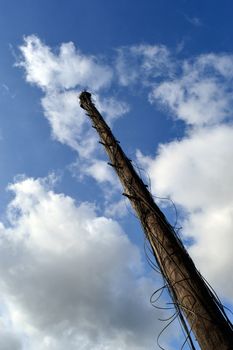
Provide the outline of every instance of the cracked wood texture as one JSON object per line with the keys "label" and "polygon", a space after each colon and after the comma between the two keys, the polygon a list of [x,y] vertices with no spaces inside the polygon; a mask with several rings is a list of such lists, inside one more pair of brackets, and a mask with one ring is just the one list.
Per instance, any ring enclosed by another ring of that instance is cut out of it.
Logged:
{"label": "cracked wood texture", "polygon": [[[130,201],[140,221],[147,239],[151,246],[155,259],[168,285],[169,291],[176,309],[180,311],[181,319],[184,315],[199,345],[202,350],[228,350],[233,349],[233,332],[231,323],[224,314],[219,306],[215,297],[204,281],[177,235],[173,228],[168,222],[163,214],[155,203],[151,194],[135,170],[101,115],[96,108],[91,99],[91,94],[85,91],[80,94],[80,106],[84,109],[91,120],[93,126],[99,134],[101,144],[103,144],[113,166],[122,184],[124,190],[124,194]],[[192,339],[190,348],[195,349]]]}

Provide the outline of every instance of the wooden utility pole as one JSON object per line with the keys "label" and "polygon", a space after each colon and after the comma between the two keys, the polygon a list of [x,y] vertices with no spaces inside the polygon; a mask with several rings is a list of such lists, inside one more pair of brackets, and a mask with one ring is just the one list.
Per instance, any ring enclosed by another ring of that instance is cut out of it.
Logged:
{"label": "wooden utility pole", "polygon": [[[151,246],[156,261],[160,268],[162,274],[165,278],[176,309],[180,311],[181,320],[184,315],[202,350],[233,350],[233,327],[222,309],[219,301],[207,285],[197,270],[186,250],[173,228],[168,222],[163,214],[155,203],[151,194],[132,166],[131,162],[124,153],[108,126],[92,101],[90,92],[83,91],[80,95],[80,106],[86,111],[92,122],[92,126],[96,129],[100,137],[100,142],[104,147],[110,159],[110,164],[115,170],[121,182],[124,189],[124,194],[130,201],[141,223],[147,238]],[[191,341],[191,347],[195,349],[193,342]]]}

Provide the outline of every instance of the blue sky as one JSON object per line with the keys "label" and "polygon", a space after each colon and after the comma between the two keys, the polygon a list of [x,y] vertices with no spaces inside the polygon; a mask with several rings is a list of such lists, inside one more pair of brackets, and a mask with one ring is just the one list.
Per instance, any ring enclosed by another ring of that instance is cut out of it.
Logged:
{"label": "blue sky", "polygon": [[[177,206],[183,239],[197,266],[229,307],[233,302],[232,286],[233,200],[232,180],[233,168],[232,86],[233,82],[232,1],[150,0],[146,1],[64,1],[24,0],[17,2],[0,0],[0,122],[0,185],[0,251],[1,291],[0,306],[0,348],[10,350],[60,350],[67,349],[98,350],[159,349],[156,339],[164,325],[157,319],[170,317],[167,312],[153,309],[149,302],[150,296],[163,282],[148,266],[143,247],[143,235],[139,224],[126,200],[121,196],[122,190],[111,168],[106,165],[107,159],[95,133],[79,106],[77,96],[84,89],[90,90],[98,108],[109,123],[127,154],[141,171],[155,196],[171,198]],[[160,337],[161,345],[167,349],[177,349],[184,342],[176,322]],[[157,200],[171,221],[175,220],[174,210],[169,201]]]}

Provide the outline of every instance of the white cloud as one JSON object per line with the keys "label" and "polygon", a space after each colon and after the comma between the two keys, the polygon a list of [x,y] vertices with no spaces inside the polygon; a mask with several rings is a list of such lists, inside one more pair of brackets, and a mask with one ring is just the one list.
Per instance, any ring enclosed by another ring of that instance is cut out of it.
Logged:
{"label": "white cloud", "polygon": [[214,124],[223,121],[231,115],[233,103],[232,93],[233,59],[231,55],[223,55],[206,54],[198,57],[194,60],[184,61],[181,66],[182,72],[180,76],[177,72],[176,78],[165,80],[155,85],[153,90],[150,95],[150,101],[161,104],[169,109],[175,117],[184,120],[187,124],[196,125],[203,125]]}
{"label": "white cloud", "polygon": [[232,80],[233,78],[233,55],[225,53],[214,54],[214,53],[203,54],[193,58],[184,60],[180,60],[172,55],[172,53],[166,46],[160,45],[150,45],[142,44],[118,49],[118,55],[116,61],[116,68],[118,75],[119,83],[124,86],[135,86],[142,89],[149,88],[149,102],[165,107],[166,113],[171,113],[176,119],[180,119],[189,125],[212,125],[225,121],[232,116],[233,98]]}
{"label": "white cloud", "polygon": [[69,146],[77,152],[81,158],[90,158],[95,151],[98,140],[96,133],[90,128],[90,122],[84,112],[78,106],[78,98],[79,92],[75,90],[69,90],[71,91],[47,93],[41,101],[44,111],[44,115],[48,120],[51,127],[53,138],[58,141]]}
{"label": "white cloud", "polygon": [[[113,71],[108,65],[101,63],[97,57],[82,54],[79,50],[75,49],[74,43],[62,43],[58,50],[53,50],[42,42],[36,35],[25,37],[23,45],[20,48],[22,54],[21,61],[17,64],[25,69],[26,76],[26,80],[31,83],[35,84],[44,91],[44,96],[41,101],[45,116],[50,124],[53,138],[77,151],[79,157],[85,164],[89,163],[88,170],[83,166],[78,169],[83,170],[82,174],[94,175],[94,179],[101,183],[108,180],[112,183],[113,176],[112,176],[102,160],[97,160],[99,155],[97,150],[97,135],[90,127],[90,122],[84,112],[79,106],[78,96],[81,90],[88,87],[94,94],[94,98],[98,108],[105,116],[107,120],[111,123],[129,111],[129,107],[127,103],[120,101],[113,96],[107,98],[99,95],[100,90],[110,85],[112,81]],[[100,165],[104,165],[101,170]],[[96,173],[92,170],[98,170]]]}
{"label": "white cloud", "polygon": [[25,68],[27,81],[33,83],[46,90],[51,89],[70,89],[79,86],[82,88],[90,88],[96,91],[105,86],[109,85],[112,78],[112,71],[108,66],[98,62],[97,58],[93,56],[88,56],[83,54],[78,50],[77,50],[72,42],[61,44],[58,52],[54,52],[35,35],[24,37],[24,44],[20,47],[23,57],[19,65]]}
{"label": "white cloud", "polygon": [[0,258],[0,270],[1,274],[0,289],[7,305],[13,326],[26,337],[29,349],[56,350],[67,348],[88,350],[135,349],[140,350],[154,346],[154,333],[161,324],[156,322],[156,314],[149,305],[149,297],[154,287],[151,279],[146,277],[138,249],[130,241],[116,222],[104,217],[97,217],[93,206],[88,203],[76,204],[73,199],[63,194],[56,194],[45,181],[28,178],[9,186],[15,195],[8,207],[10,224],[7,228],[1,223]]}
{"label": "white cloud", "polygon": [[199,268],[204,276],[207,276],[209,283],[219,292],[221,296],[227,298],[233,305],[233,295],[232,291],[233,279],[232,273],[233,259],[232,254],[233,238],[232,234],[233,226],[233,200],[232,202],[222,206],[218,206],[206,210],[205,207],[202,212],[192,214],[184,225],[184,232],[187,232],[187,236],[195,239],[195,241],[189,249],[190,254],[197,263]]}
{"label": "white cloud", "polygon": [[105,161],[97,159],[93,159],[90,161],[83,162],[78,162],[74,164],[73,163],[74,169],[78,169],[81,174],[83,175],[87,175],[93,177],[96,181],[100,183],[104,183],[108,182],[109,183],[113,186],[117,186],[117,183],[115,175],[112,168],[108,165],[107,161]]}
{"label": "white cloud", "polygon": [[85,125],[86,117],[77,107],[78,95],[78,91],[67,91],[65,92],[55,92],[47,94],[42,100],[42,104],[46,118],[47,118],[51,126],[53,137],[62,143],[67,144],[73,148],[78,150],[78,142],[82,133],[84,125]]}
{"label": "white cloud", "polygon": [[227,203],[233,199],[233,190],[230,185],[233,177],[233,168],[231,160],[233,156],[233,127],[223,125],[222,127],[207,128],[192,132],[186,137],[180,141],[175,141],[160,146],[156,160],[150,164],[150,173],[154,188],[158,195],[166,196],[169,192],[176,200],[176,202],[184,206],[189,210],[195,210],[205,207],[213,207]]}

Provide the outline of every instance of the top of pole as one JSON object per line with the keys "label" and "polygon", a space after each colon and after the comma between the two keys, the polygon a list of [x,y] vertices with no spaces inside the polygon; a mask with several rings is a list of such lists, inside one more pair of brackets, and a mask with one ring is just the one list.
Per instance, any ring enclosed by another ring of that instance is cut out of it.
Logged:
{"label": "top of pole", "polygon": [[84,104],[86,104],[93,103],[91,97],[92,96],[90,92],[86,91],[82,91],[79,96],[80,104],[81,107],[84,108]]}

